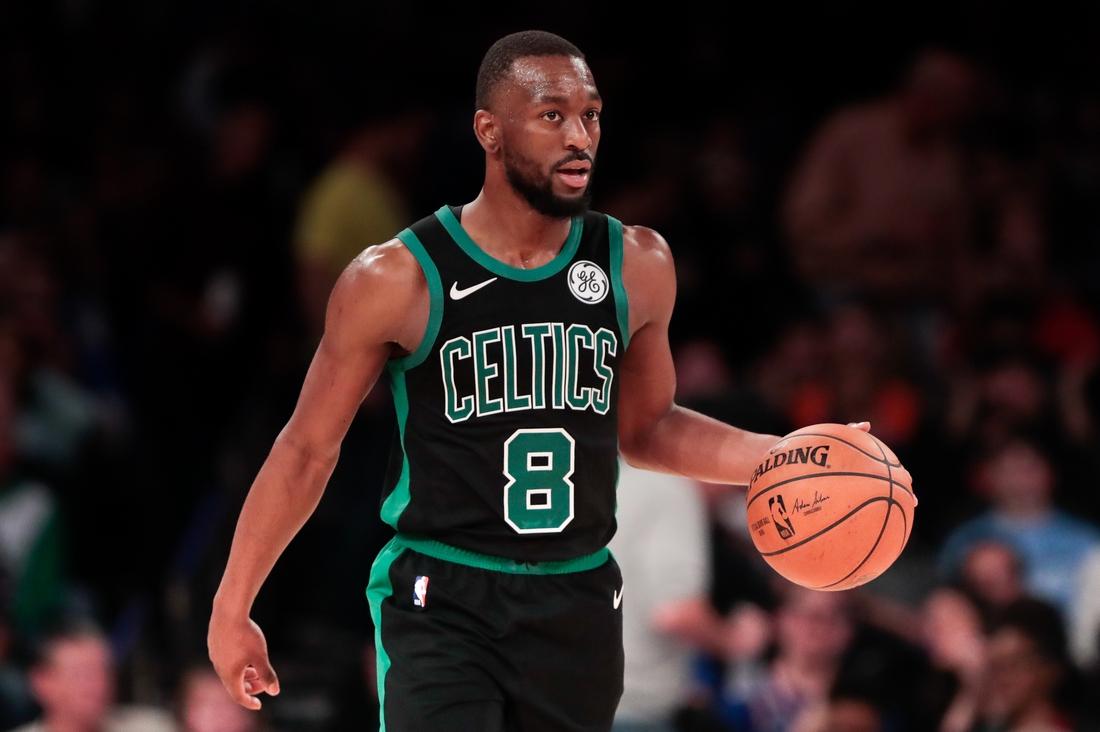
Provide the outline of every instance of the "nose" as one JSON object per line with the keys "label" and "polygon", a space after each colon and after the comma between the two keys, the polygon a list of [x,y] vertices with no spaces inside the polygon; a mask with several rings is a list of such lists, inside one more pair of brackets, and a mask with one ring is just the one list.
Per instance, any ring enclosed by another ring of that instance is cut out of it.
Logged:
{"label": "nose", "polygon": [[592,141],[587,129],[580,118],[571,119],[564,127],[565,139],[565,147],[570,150],[574,151],[581,150],[587,150],[590,146]]}

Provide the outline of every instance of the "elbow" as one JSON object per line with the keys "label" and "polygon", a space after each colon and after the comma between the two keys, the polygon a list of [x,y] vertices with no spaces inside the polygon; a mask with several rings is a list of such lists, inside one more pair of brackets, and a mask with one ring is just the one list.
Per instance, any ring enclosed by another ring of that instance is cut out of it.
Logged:
{"label": "elbow", "polygon": [[299,435],[285,428],[282,434],[276,440],[272,453],[280,452],[282,459],[278,461],[286,472],[294,474],[298,479],[307,479],[316,474],[325,476],[326,480],[333,470],[339,458],[340,444],[330,445],[311,438],[307,435]]}
{"label": "elbow", "polygon": [[643,435],[635,433],[635,434],[620,435],[619,444],[619,452],[626,463],[632,467],[643,469],[650,467],[649,462],[647,459],[648,451],[647,446],[648,442]]}
{"label": "elbow", "polygon": [[620,411],[619,431],[619,452],[628,465],[636,468],[660,471],[661,455],[665,453],[662,443],[667,441],[657,435],[668,435],[668,420],[678,407],[670,403],[666,410],[658,414],[644,415],[625,415]]}

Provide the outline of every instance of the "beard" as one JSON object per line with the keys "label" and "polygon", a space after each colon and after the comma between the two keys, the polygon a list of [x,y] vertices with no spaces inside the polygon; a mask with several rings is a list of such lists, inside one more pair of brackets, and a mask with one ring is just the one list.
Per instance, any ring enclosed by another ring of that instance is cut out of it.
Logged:
{"label": "beard", "polygon": [[591,177],[594,170],[594,159],[586,152],[578,151],[555,163],[549,170],[554,171],[569,162],[581,160],[593,163],[589,176],[589,183],[581,195],[569,198],[557,195],[553,190],[553,173],[543,174],[533,160],[510,152],[505,148],[503,158],[506,179],[512,188],[538,213],[549,218],[564,219],[582,215],[588,211],[591,201]]}

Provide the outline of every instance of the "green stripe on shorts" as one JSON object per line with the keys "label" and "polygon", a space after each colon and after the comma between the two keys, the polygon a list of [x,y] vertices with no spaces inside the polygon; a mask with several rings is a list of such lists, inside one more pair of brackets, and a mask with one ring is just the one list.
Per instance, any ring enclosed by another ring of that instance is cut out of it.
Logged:
{"label": "green stripe on shorts", "polygon": [[376,660],[377,664],[377,687],[380,709],[380,732],[385,732],[385,678],[391,663],[382,643],[382,603],[394,593],[389,573],[392,565],[406,548],[392,539],[382,550],[373,564],[366,594],[368,599],[372,621],[375,627]]}
{"label": "green stripe on shorts", "polygon": [[[406,534],[398,534],[390,544],[407,548],[430,557],[477,568],[512,574],[545,575],[565,574],[590,570],[604,565],[610,556],[610,552],[606,547],[588,555],[567,560],[524,563],[505,558],[481,554],[422,537]],[[371,586],[374,587],[374,577],[372,572]]]}

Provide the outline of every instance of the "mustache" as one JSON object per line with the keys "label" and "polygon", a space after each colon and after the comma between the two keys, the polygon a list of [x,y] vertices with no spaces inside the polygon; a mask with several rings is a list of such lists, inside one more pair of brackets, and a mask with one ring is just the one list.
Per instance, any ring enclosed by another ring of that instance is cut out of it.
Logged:
{"label": "mustache", "polygon": [[579,150],[568,155],[555,163],[551,166],[551,170],[556,170],[569,162],[582,161],[589,162],[594,169],[595,163],[593,158],[587,151]]}

